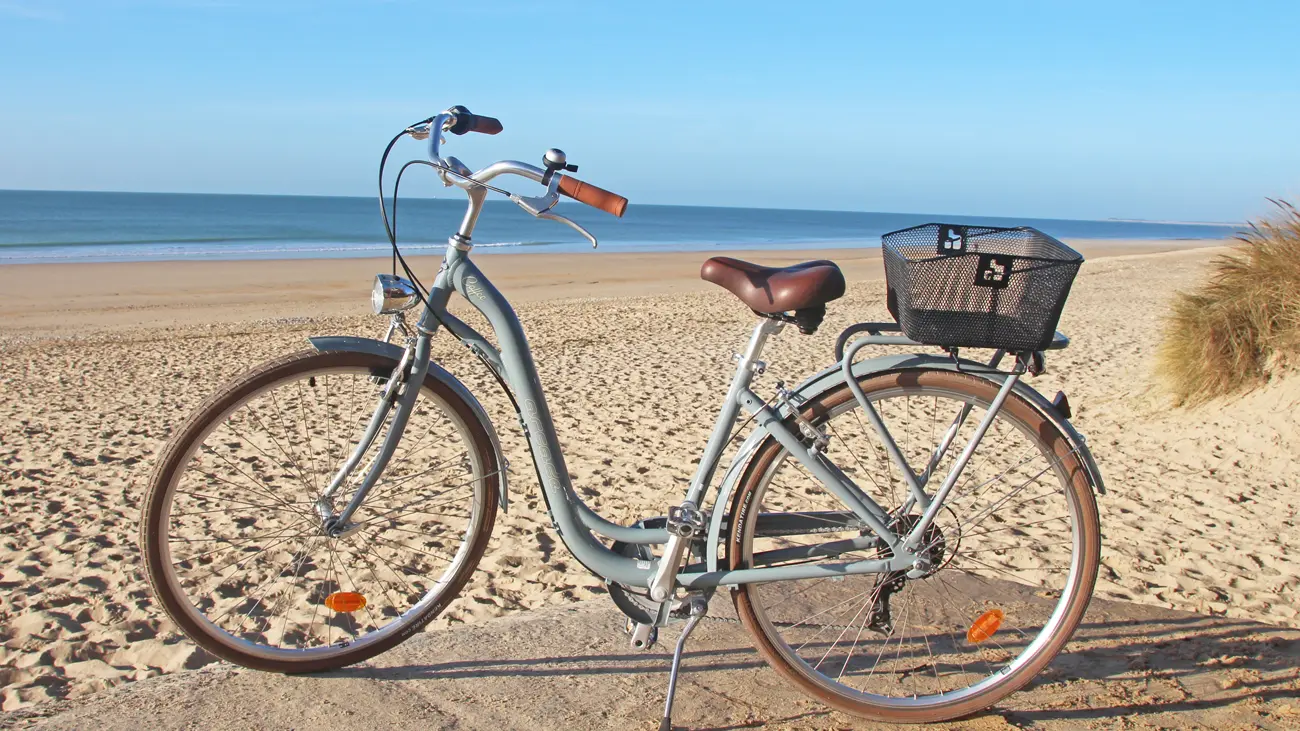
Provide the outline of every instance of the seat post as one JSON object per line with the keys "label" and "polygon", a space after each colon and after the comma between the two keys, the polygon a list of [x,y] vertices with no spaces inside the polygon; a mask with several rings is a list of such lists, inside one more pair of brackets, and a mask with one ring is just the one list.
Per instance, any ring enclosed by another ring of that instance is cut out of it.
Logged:
{"label": "seat post", "polygon": [[780,332],[785,323],[780,320],[764,315],[760,315],[760,321],[754,329],[749,343],[744,353],[738,357],[739,363],[737,376],[742,371],[748,370],[752,375],[755,364],[759,363],[758,359],[762,352],[769,337]]}

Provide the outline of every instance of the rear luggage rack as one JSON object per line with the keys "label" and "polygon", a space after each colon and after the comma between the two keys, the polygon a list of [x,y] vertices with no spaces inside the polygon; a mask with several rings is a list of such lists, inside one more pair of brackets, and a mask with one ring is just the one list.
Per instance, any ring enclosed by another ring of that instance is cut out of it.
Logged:
{"label": "rear luggage rack", "polygon": [[[916,341],[902,334],[902,327],[896,323],[882,323],[864,322],[849,326],[838,336],[835,346],[835,358],[837,362],[843,361],[846,347],[849,341],[859,334],[866,333],[867,337],[863,339],[869,345],[906,346],[923,346],[928,344]],[[1054,333],[1053,338],[1043,350],[1057,350],[1067,348],[1071,340],[1059,331]]]}

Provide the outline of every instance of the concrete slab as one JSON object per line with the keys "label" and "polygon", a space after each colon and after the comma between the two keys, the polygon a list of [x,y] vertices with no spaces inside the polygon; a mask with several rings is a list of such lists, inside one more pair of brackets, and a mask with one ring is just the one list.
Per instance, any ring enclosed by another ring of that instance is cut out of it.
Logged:
{"label": "concrete slab", "polygon": [[[82,699],[0,716],[0,725],[54,729],[358,729],[534,729],[657,729],[675,628],[664,630],[659,646],[648,655],[630,651],[621,632],[622,618],[608,602],[588,603],[518,614],[480,625],[425,633],[365,665],[317,676],[279,676],[222,665],[142,681]],[[1029,687],[980,716],[934,727],[963,729],[1120,727],[1300,729],[1300,631],[1240,620],[1196,615],[1140,605],[1095,601],[1071,648]],[[831,711],[799,694],[762,662],[723,597],[714,602],[717,619],[702,623],[688,648],[675,718],[678,726],[694,729],[865,729],[885,727]]]}

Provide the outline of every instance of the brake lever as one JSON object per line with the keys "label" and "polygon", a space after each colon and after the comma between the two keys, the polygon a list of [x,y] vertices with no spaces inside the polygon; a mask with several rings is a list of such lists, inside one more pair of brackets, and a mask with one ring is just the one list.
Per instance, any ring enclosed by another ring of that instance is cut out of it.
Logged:
{"label": "brake lever", "polygon": [[574,229],[592,243],[593,248],[597,248],[598,244],[596,237],[579,224],[564,216],[547,211],[543,211],[535,215],[540,218],[557,221],[565,224]]}
{"label": "brake lever", "polygon": [[550,212],[559,200],[558,184],[559,186],[560,176],[553,176],[547,186],[547,192],[541,196],[530,197],[510,194],[508,198],[535,217],[559,222],[571,227],[592,243],[594,249],[599,245],[596,237],[579,224],[564,216]]}
{"label": "brake lever", "polygon": [[507,194],[510,200],[535,217],[560,222],[572,228],[593,244],[593,249],[599,245],[596,237],[579,224],[564,216],[551,212],[552,208],[557,204],[560,196],[558,188],[561,177],[553,176],[547,185],[547,192],[540,196],[523,196],[513,193]]}
{"label": "brake lever", "polygon": [[547,186],[547,192],[540,196],[528,197],[511,193],[508,198],[535,217],[540,217],[556,205],[559,199],[558,184],[558,179],[553,178]]}

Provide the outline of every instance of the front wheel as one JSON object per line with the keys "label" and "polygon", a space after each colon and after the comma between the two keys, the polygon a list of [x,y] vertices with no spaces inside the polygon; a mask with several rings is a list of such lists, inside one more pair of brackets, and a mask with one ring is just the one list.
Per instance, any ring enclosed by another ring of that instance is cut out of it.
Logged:
{"label": "front wheel", "polygon": [[323,528],[322,512],[341,510],[351,497],[392,423],[391,413],[363,459],[331,501],[320,498],[361,438],[397,361],[368,353],[307,351],[272,361],[247,373],[207,401],[166,447],[145,497],[141,541],[149,582],[168,616],[197,644],[219,657],[250,668],[286,672],[319,672],[362,661],[398,644],[437,616],[458,594],[477,565],[491,533],[497,508],[501,464],[488,434],[470,406],[443,382],[429,376],[421,388],[397,451],[342,535],[334,536]]}
{"label": "front wheel", "polygon": [[[769,664],[811,696],[848,713],[890,722],[932,722],[964,716],[987,707],[1029,682],[1064,646],[1080,622],[1091,596],[1099,566],[1100,536],[1097,508],[1081,459],[1062,433],[1027,401],[1013,392],[999,411],[923,541],[930,565],[924,576],[866,574],[743,585],[732,592],[738,614]],[[814,551],[784,551],[792,563],[838,563],[890,557],[889,548],[866,539],[875,534],[842,518],[845,508],[771,437],[751,461],[734,500],[727,549],[731,568],[749,568],[767,552],[855,539],[853,546],[872,546],[827,557]],[[934,494],[995,397],[998,387],[984,379],[949,371],[925,370],[866,376],[858,382],[930,495]],[[904,535],[922,512],[911,502],[902,474],[890,459],[846,384],[805,404],[802,414],[829,438],[826,456],[888,513],[892,531]],[[793,512],[836,517],[820,529],[764,535],[759,514]]]}

